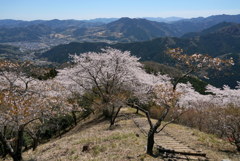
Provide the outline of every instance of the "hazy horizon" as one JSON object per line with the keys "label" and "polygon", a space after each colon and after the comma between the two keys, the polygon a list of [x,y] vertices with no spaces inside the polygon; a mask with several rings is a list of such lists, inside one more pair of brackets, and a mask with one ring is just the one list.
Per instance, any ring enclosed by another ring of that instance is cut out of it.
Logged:
{"label": "hazy horizon", "polygon": [[[52,19],[33,19],[29,20],[21,19],[10,19],[12,18],[0,19],[1,20],[14,20],[19,21],[17,20],[22,21],[39,21],[37,20],[42,21],[40,20],[44,21],[57,20],[81,20],[79,21],[84,20],[88,20],[103,19],[112,19],[110,18],[114,19],[114,18],[118,19],[122,18],[126,18],[126,15],[125,17],[99,17],[88,19],[69,19],[71,18],[67,19],[60,19],[56,18]],[[171,18],[178,18],[189,19],[202,17],[204,18],[212,16],[223,15],[239,15],[240,13],[238,14],[218,14],[206,16],[190,17],[180,17],[176,16],[162,17],[145,17],[147,16],[143,17],[127,17],[128,18],[134,19],[137,18],[135,19],[141,18],[139,19],[144,18],[160,18],[164,19]]]}
{"label": "hazy horizon", "polygon": [[86,20],[98,18],[117,18],[126,17],[133,18],[156,17],[166,18],[167,17],[180,17],[184,18],[207,17],[213,15],[219,15],[224,14],[233,15],[240,14],[240,1],[236,0],[203,0],[199,1],[191,0],[170,0],[166,1],[160,0],[103,0],[67,0],[33,0],[0,0],[0,19],[4,19],[27,20],[27,21],[34,20],[50,20],[55,19],[64,20],[69,19],[82,20]]}

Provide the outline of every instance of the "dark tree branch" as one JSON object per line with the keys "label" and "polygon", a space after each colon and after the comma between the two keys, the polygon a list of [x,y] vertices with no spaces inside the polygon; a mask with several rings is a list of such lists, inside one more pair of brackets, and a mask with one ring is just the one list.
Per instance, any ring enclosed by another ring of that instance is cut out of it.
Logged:
{"label": "dark tree branch", "polygon": [[153,128],[153,126],[152,122],[150,118],[150,115],[148,111],[142,108],[135,104],[129,103],[126,104],[131,107],[139,110],[143,112],[143,114],[144,112],[146,116],[151,129]]}
{"label": "dark tree branch", "polygon": [[194,68],[193,68],[187,72],[182,76],[177,79],[174,83],[173,85],[173,89],[175,92],[177,84],[184,78],[194,71]]}

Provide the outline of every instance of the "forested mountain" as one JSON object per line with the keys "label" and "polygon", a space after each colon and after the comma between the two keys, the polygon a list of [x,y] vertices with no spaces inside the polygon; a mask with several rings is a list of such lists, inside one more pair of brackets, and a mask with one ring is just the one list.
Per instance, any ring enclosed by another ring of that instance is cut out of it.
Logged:
{"label": "forested mountain", "polygon": [[161,37],[177,35],[178,33],[175,32],[169,25],[165,23],[161,23],[144,19],[134,19],[126,18],[122,18],[118,20],[113,22],[106,25],[106,32],[113,33],[115,33],[119,35],[119,38],[126,38],[126,40],[128,39],[132,41],[137,41],[150,40],[154,38]]}
{"label": "forested mountain", "polygon": [[[229,23],[222,23],[214,26],[208,29],[198,33],[193,33],[186,35],[181,38],[168,37],[153,39],[155,40],[141,42],[109,44],[105,43],[72,43],[64,45],[57,46],[46,52],[42,54],[42,57],[45,57],[51,61],[58,62],[64,62],[68,60],[68,54],[80,53],[88,51],[95,51],[108,46],[119,49],[124,50],[129,50],[135,55],[139,56],[143,61],[147,60],[151,60],[156,61],[162,63],[169,63],[166,56],[162,53],[168,48],[174,48],[179,47],[183,49],[188,53],[193,53],[197,52],[209,55],[215,57],[224,55],[230,53],[240,53],[240,35],[239,37],[240,26],[239,24]],[[121,27],[119,30],[123,30]],[[128,21],[128,19],[125,20]]]}
{"label": "forested mountain", "polygon": [[161,38],[150,41],[143,42],[129,43],[120,43],[116,44],[100,43],[94,43],[86,42],[82,43],[74,42],[67,44],[54,47],[48,51],[42,53],[40,57],[42,58],[46,58],[50,61],[62,63],[68,61],[69,59],[69,54],[78,54],[89,51],[100,51],[101,48],[111,47],[123,50],[127,50],[131,51],[132,54],[138,56],[139,58],[140,56],[142,61],[149,60],[153,60],[159,62],[166,62],[168,58],[166,55],[166,59],[163,60],[161,59],[165,57],[163,53],[165,49],[166,49],[168,44],[172,44],[177,47],[175,44],[179,41],[180,43],[180,38]]}
{"label": "forested mountain", "polygon": [[[122,50],[129,50],[134,55],[141,57],[141,61],[153,61],[164,64],[172,66],[176,66],[176,61],[171,58],[163,52],[168,48],[174,48],[179,47],[185,50],[187,54],[200,53],[207,54],[214,57],[219,57],[228,58],[232,55],[237,65],[220,72],[211,72],[210,79],[205,81],[209,82],[215,85],[220,87],[224,84],[228,84],[232,87],[236,87],[236,81],[240,80],[239,67],[239,57],[240,49],[239,24],[229,23],[223,23],[212,27],[199,33],[193,33],[192,36],[180,38],[174,38],[168,37],[155,39],[150,41],[130,43],[119,43],[115,44],[99,43],[77,43],[77,42],[64,45],[57,46],[46,52],[39,57],[48,59],[50,61],[62,63],[69,60],[69,54],[78,54],[89,51],[98,51],[102,48],[110,47],[115,48]],[[221,77],[221,81],[215,81],[220,79]]]}
{"label": "forested mountain", "polygon": [[208,17],[204,18],[202,17],[187,19],[181,20],[173,23],[173,24],[180,33],[184,34],[190,32],[199,32],[203,30],[213,26],[220,23],[225,22],[227,22],[240,23],[240,15],[215,15],[213,16]]}
{"label": "forested mountain", "polygon": [[224,22],[216,25],[201,32],[196,33],[192,33],[184,35],[183,38],[190,40],[195,43],[195,47],[190,48],[189,50],[191,50],[194,52],[207,53],[212,56],[220,56],[229,53],[240,53],[240,45],[239,47],[240,41],[240,24],[230,23],[228,23]]}

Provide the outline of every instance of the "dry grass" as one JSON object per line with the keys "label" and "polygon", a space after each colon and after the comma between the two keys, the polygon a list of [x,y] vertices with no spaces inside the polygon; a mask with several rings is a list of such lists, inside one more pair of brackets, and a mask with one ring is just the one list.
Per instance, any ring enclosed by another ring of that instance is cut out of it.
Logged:
{"label": "dry grass", "polygon": [[[105,161],[103,160],[109,161],[114,160],[114,161],[137,160],[159,160],[145,154],[146,138],[140,133],[139,129],[135,126],[131,120],[125,120],[122,116],[122,120],[117,121],[117,126],[113,130],[109,130],[109,121],[100,121],[95,124],[90,124],[89,127],[82,128],[76,127],[73,131],[71,135],[67,135],[60,139],[56,139],[48,143],[39,146],[36,151],[29,151],[24,154],[24,160],[49,161]],[[82,152],[83,146],[88,144],[89,148],[89,151]],[[80,128],[80,131],[75,130]]]}
{"label": "dry grass", "polygon": [[[113,130],[109,130],[109,122],[101,119],[90,121],[76,127],[60,139],[55,139],[45,144],[39,146],[36,151],[31,151],[25,152],[23,156],[25,161],[131,161],[141,161],[162,160],[159,158],[155,158],[145,154],[146,148],[146,138],[135,125],[132,120],[130,120],[122,116],[117,119],[117,126]],[[183,142],[190,146],[190,147],[202,150],[212,160],[232,159],[232,161],[239,160],[240,156],[235,153],[234,151],[234,147],[230,145],[225,141],[216,138],[215,136],[206,134],[180,125],[171,124],[164,130],[178,140]],[[135,110],[123,110],[123,113],[135,113]],[[84,145],[88,145],[89,149],[83,153],[82,150]],[[233,152],[222,152],[225,150]],[[146,118],[141,116],[141,120]]]}

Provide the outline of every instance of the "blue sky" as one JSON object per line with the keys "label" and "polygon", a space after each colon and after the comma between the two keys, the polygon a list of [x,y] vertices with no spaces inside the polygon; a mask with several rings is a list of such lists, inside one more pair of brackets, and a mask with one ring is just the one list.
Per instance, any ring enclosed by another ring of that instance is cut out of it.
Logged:
{"label": "blue sky", "polygon": [[27,20],[42,19],[46,20],[53,19],[91,19],[95,18],[126,17],[169,17],[173,16],[189,18],[192,17],[197,17],[201,16],[206,17],[211,15],[224,14],[240,14],[240,0],[0,0],[0,19],[14,19]]}

